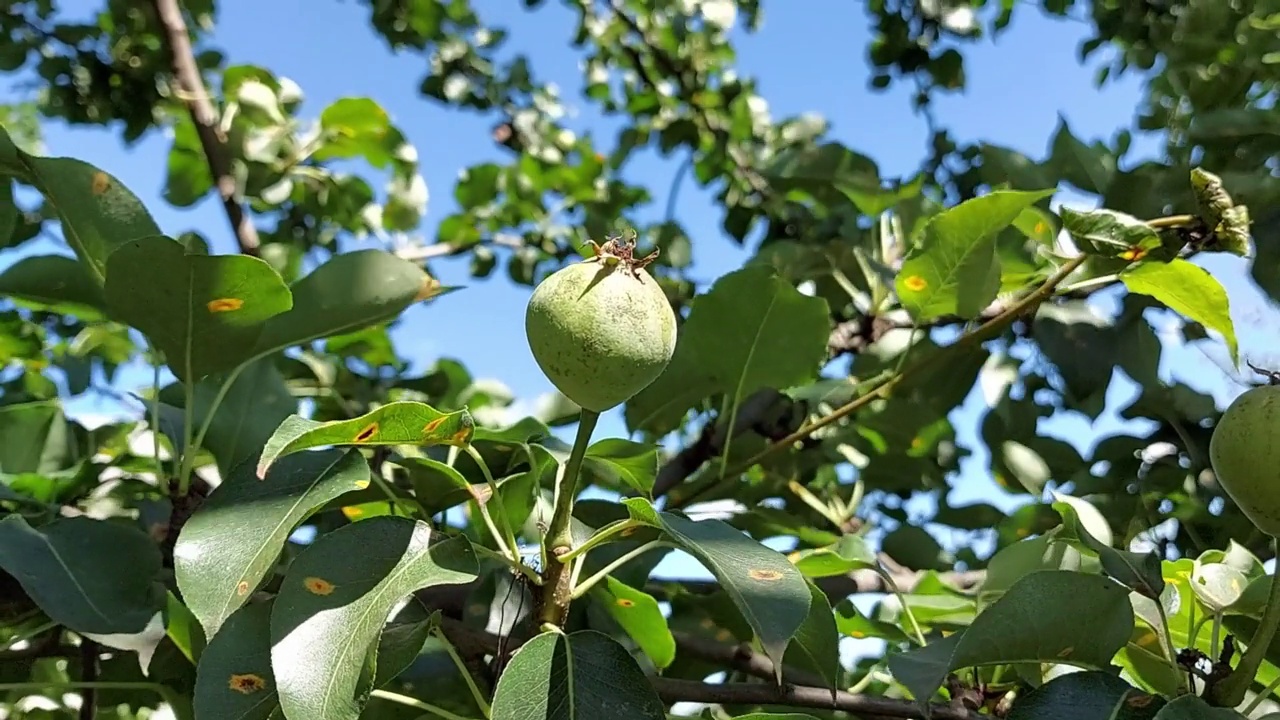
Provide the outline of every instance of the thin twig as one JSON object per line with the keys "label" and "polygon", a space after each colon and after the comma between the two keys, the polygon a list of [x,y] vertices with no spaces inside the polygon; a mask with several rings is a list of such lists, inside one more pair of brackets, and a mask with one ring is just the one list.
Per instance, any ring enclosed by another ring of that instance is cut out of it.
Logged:
{"label": "thin twig", "polygon": [[78,714],[79,720],[94,720],[97,715],[96,689],[93,684],[98,680],[98,658],[99,648],[98,643],[83,637],[80,648],[81,664],[81,680],[84,684],[80,689],[81,703]]}
{"label": "thin twig", "polygon": [[254,256],[259,254],[260,242],[256,229],[237,198],[237,184],[232,171],[231,157],[226,138],[219,127],[218,116],[201,77],[190,41],[188,29],[177,0],[152,0],[152,5],[164,30],[161,37],[170,58],[171,67],[178,86],[176,95],[183,103],[189,112],[225,211],[242,253]]}

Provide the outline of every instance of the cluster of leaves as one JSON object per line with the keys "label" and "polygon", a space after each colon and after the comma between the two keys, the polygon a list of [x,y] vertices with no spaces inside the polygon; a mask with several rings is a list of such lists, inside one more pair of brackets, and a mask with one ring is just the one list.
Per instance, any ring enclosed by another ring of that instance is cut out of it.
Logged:
{"label": "cluster of leaves", "polygon": [[[81,701],[140,717],[163,700],[179,717],[394,718],[662,717],[676,701],[712,702],[734,717],[912,716],[1241,717],[1202,699],[1230,666],[1233,640],[1253,636],[1271,584],[1261,565],[1273,550],[1203,471],[1216,410],[1210,398],[1158,378],[1160,347],[1143,312],[1158,306],[1181,314],[1189,341],[1214,331],[1238,359],[1226,292],[1190,259],[1199,252],[1247,253],[1250,206],[1273,206],[1280,193],[1261,160],[1275,154],[1264,100],[1274,89],[1274,12],[1248,4],[1178,2],[1172,26],[1094,6],[1098,37],[1165,60],[1148,103],[1161,108],[1190,67],[1218,68],[1194,79],[1192,132],[1152,109],[1142,123],[1171,130],[1169,158],[1120,168],[1128,140],[1087,145],[1062,125],[1044,162],[994,145],[959,148],[940,129],[920,175],[889,180],[868,157],[824,139],[820,120],[763,116],[752,80],[735,75],[728,29],[759,22],[758,2],[575,2],[588,99],[629,121],[612,147],[559,126],[559,98],[534,78],[528,59],[495,60],[504,37],[462,1],[369,4],[372,27],[396,50],[429,55],[425,97],[499,117],[493,136],[514,158],[466,169],[430,245],[414,239],[427,201],[413,149],[372,99],[342,98],[310,122],[296,116],[302,90],[264,68],[230,65],[209,49],[195,63],[216,91],[221,147],[263,242],[256,256],[211,254],[198,234],[166,237],[133,194],[103,168],[40,153],[15,107],[0,138],[0,245],[18,245],[55,226],[74,255],[29,256],[0,273],[4,375],[0,393],[0,567],[6,590],[0,663],[14,705],[35,692],[86,689]],[[571,556],[526,563],[521,542],[538,544],[571,449],[550,433],[572,410],[501,426],[490,411],[511,401],[449,359],[421,377],[407,374],[386,330],[405,308],[447,292],[416,260],[469,253],[475,276],[488,276],[504,251],[509,278],[528,285],[651,197],[617,177],[629,158],[653,145],[718,193],[730,237],[761,236],[752,261],[701,289],[686,279],[690,241],[674,216],[640,231],[663,251],[657,272],[682,320],[677,353],[666,373],[624,408],[636,440],[604,438],[586,447],[582,484],[620,498],[575,503]],[[174,130],[164,198],[183,208],[218,190],[200,121],[170,84],[158,12],[150,4],[111,2],[95,27],[60,24],[50,2],[20,2],[0,15],[0,59],[16,69],[38,48],[47,92],[34,107],[47,118],[122,124],[129,139],[162,125]],[[943,90],[963,86],[961,53],[930,44],[955,29],[967,3],[869,3],[881,32],[874,64],[927,75]],[[990,394],[980,431],[994,479],[1027,501],[1017,512],[947,502],[951,479],[966,454],[948,417],[978,382]],[[1149,434],[1111,436],[1088,454],[1036,432],[1037,420],[1063,410],[1098,416],[1116,366],[1143,388],[1124,416],[1155,420]],[[132,398],[139,418],[88,430],[62,408],[143,353],[176,380]],[[537,627],[543,566],[574,561],[573,611],[564,630]],[[676,548],[701,562],[717,582],[654,582],[652,568]],[[1064,182],[1101,198],[1109,210],[1052,212],[1053,188]],[[1245,712],[1266,712],[1280,659],[1269,647]],[[994,552],[942,547],[923,521],[994,540]],[[843,666],[840,638],[883,640],[884,654]],[[1083,297],[1110,286],[1127,290],[1116,318],[1099,317]],[[366,179],[330,167],[353,157],[390,174],[383,198]],[[1192,46],[1178,41],[1205,14],[1232,39]],[[728,519],[690,519],[687,507],[722,497],[742,504]],[[1146,555],[1126,550],[1167,520],[1174,536]],[[397,251],[342,251],[346,237],[383,236]],[[1239,94],[1212,93],[1222,72],[1251,80]],[[934,517],[908,515],[910,498],[937,500]],[[884,595],[869,613],[849,597],[868,590]],[[673,457],[656,446],[674,432],[687,440]],[[974,323],[955,343],[930,329]],[[135,442],[141,425],[157,431],[152,448]],[[24,211],[17,190],[34,190],[38,205]],[[781,537],[794,549],[784,555],[761,544]],[[188,6],[195,28],[214,8]],[[848,354],[848,372],[820,371]]]}

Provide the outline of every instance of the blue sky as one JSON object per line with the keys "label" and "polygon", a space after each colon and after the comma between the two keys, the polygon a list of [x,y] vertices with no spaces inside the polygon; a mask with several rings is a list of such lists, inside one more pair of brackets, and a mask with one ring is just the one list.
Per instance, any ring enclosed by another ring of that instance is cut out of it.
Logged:
{"label": "blue sky", "polygon": [[[425,58],[408,54],[395,57],[369,29],[365,5],[331,0],[220,0],[219,23],[211,41],[234,64],[260,64],[299,83],[307,98],[298,114],[315,118],[328,103],[343,97],[367,96],[382,104],[417,147],[432,199],[421,232],[428,238],[453,208],[452,187],[461,169],[482,162],[507,160],[488,137],[494,118],[448,109],[420,97],[415,91],[426,69]],[[868,91],[866,49],[872,34],[861,2],[813,0],[803,3],[765,2],[765,25],[757,35],[735,32],[739,74],[756,77],[774,119],[812,111],[829,120],[832,138],[876,159],[886,177],[914,171],[925,153],[926,121],[911,110],[909,83],[886,94]],[[1097,63],[1080,67],[1077,47],[1091,30],[1086,23],[1046,18],[1028,3],[1020,7],[1011,29],[994,42],[989,39],[965,47],[968,87],[964,93],[940,97],[935,111],[960,141],[988,140],[1043,158],[1061,112],[1082,140],[1105,139],[1131,124],[1141,89],[1133,76],[1099,91],[1092,83]],[[490,280],[472,281],[464,258],[430,266],[445,283],[470,285],[466,290],[410,310],[396,332],[399,351],[421,371],[443,356],[462,360],[476,377],[501,379],[525,405],[551,388],[538,370],[523,339],[523,312],[529,289],[512,285],[499,270]],[[50,121],[43,126],[47,154],[77,156],[111,171],[144,199],[167,234],[198,228],[220,253],[235,249],[220,207],[211,197],[193,209],[176,210],[160,198],[169,139],[158,132],[126,150],[114,129],[70,128]],[[573,31],[572,12],[555,1],[530,14],[510,0],[473,0],[474,9],[489,23],[511,31],[504,57],[526,53],[538,78],[555,82],[572,113],[570,127],[595,134],[599,145],[611,146],[617,121],[603,121],[581,97],[580,53],[568,45]],[[694,279],[704,284],[739,266],[749,255],[720,232],[721,215],[710,194],[686,182],[676,204],[678,218],[694,240]],[[1264,364],[1276,354],[1259,337],[1268,303],[1248,279],[1245,261],[1219,256],[1202,262],[1228,286],[1244,355]],[[1194,388],[1215,394],[1221,405],[1237,392],[1220,367],[1228,364],[1221,346],[1175,347],[1156,312],[1166,349],[1161,375],[1186,379]],[[1007,509],[1013,504],[985,475],[987,459],[975,433],[984,403],[976,391],[954,415],[961,444],[976,449],[955,484],[953,504],[985,499]],[[1132,397],[1132,386],[1121,377],[1111,386],[1109,410],[1095,423],[1079,416],[1060,416],[1041,424],[1042,432],[1067,438],[1087,453],[1098,438],[1124,429],[1114,412]],[[655,201],[637,221],[660,218],[670,183],[682,156],[663,160],[654,153],[632,162],[625,178],[654,188]],[[32,252],[68,252],[44,239],[19,250],[0,252],[0,268]],[[116,413],[120,406],[95,397],[73,403],[72,414]],[[102,5],[99,0],[63,0],[66,16],[85,17]],[[603,418],[595,437],[625,435],[619,411]],[[132,390],[150,380],[148,371],[125,374],[122,389]],[[23,99],[14,82],[0,83],[0,102]],[[1138,137],[1134,148],[1141,153],[1158,152],[1158,137]],[[1079,203],[1080,196],[1064,192],[1059,199]]]}

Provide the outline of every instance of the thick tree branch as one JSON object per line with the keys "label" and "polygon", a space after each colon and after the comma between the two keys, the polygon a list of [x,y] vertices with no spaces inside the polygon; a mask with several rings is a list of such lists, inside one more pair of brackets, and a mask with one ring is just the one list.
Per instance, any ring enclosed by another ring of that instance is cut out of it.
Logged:
{"label": "thick tree branch", "polygon": [[[733,683],[719,684],[651,677],[650,682],[665,703],[689,702],[727,704],[775,704],[801,708],[817,708],[840,709],[868,719],[877,720],[890,718],[913,719],[926,717],[923,708],[915,701],[887,698],[837,691],[833,702],[831,690],[817,685],[796,685],[785,683],[781,688],[771,683]],[[754,675],[763,671],[772,679],[772,662],[753,653],[744,654],[734,646],[718,646],[677,633],[678,650],[742,670]],[[440,628],[464,659],[497,652],[499,640],[498,636],[445,617]],[[933,720],[977,720],[982,717],[976,713],[934,703],[930,708]],[[804,674],[787,672],[788,677],[811,679]],[[513,638],[512,647],[519,643]]]}
{"label": "thick tree branch", "polygon": [[[723,666],[766,680],[773,681],[775,674],[774,662],[764,654],[756,652],[747,644],[730,645],[680,631],[673,631],[672,634],[677,646],[677,655],[694,657]],[[784,665],[783,672],[785,681],[799,684],[820,686],[825,681],[817,675]]]}
{"label": "thick tree branch", "polygon": [[[922,718],[926,715],[920,705],[912,701],[877,697],[841,691],[837,691],[833,700],[831,691],[826,688],[785,684],[781,687],[768,683],[730,683],[714,684],[691,680],[668,678],[651,678],[651,683],[665,703],[687,702],[736,705],[749,704],[768,704],[804,708],[838,709],[864,717],[889,718]],[[978,720],[984,716],[968,710],[934,703],[930,708],[933,720]]]}
{"label": "thick tree branch", "polygon": [[152,5],[163,28],[161,36],[168,54],[181,99],[190,114],[225,211],[242,253],[255,256],[259,254],[260,242],[256,229],[237,198],[237,184],[232,172],[231,157],[225,136],[219,128],[218,114],[211,101],[197,65],[190,41],[187,26],[177,0],[152,0]]}

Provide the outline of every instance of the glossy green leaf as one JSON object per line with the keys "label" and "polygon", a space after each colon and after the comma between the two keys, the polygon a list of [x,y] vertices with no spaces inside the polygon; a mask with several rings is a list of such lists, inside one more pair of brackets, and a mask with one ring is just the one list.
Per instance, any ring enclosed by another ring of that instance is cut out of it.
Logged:
{"label": "glossy green leaf", "polygon": [[107,313],[103,290],[83,264],[73,258],[58,255],[25,256],[0,273],[0,296],[9,297],[26,305],[52,312],[66,313],[87,321],[103,319]]}
{"label": "glossy green leaf", "polygon": [[330,500],[370,485],[369,463],[355,450],[330,449],[291,455],[275,465],[263,480],[258,480],[251,463],[241,463],[185,524],[176,543],[174,553],[176,581],[189,608],[198,617],[208,636],[213,637],[229,616],[245,603],[276,563],[291,533],[307,517]]}
{"label": "glossy green leaf", "polygon": [[924,322],[944,315],[957,315],[964,318],[974,318],[995,299],[1000,285],[1001,270],[996,257],[996,238],[999,232],[1011,225],[1025,209],[1052,195],[1054,190],[1033,191],[1029,192],[1001,190],[968,200],[931,218],[925,227],[923,239],[908,252],[895,280],[895,288],[902,303],[916,321]]}
{"label": "glossy green leaf", "polygon": [[622,646],[600,632],[585,630],[566,635],[556,632],[544,632],[523,645],[513,654],[495,689],[492,708],[492,720],[665,720],[664,706],[638,665]]}
{"label": "glossy green leaf", "polygon": [[745,715],[735,716],[733,720],[819,720],[812,715],[803,713],[765,713],[752,713]]}
{"label": "glossy green leaf", "polygon": [[583,470],[594,475],[597,484],[611,485],[618,490],[629,488],[642,493],[647,496],[652,494],[652,490],[659,466],[659,454],[656,446],[618,438],[607,438],[592,444],[587,450],[583,462]]}
{"label": "glossy green leaf", "polygon": [[1233,363],[1239,363],[1238,344],[1230,312],[1228,295],[1220,282],[1204,269],[1178,257],[1170,262],[1142,262],[1131,266],[1121,273],[1120,278],[1128,289],[1154,298],[1176,312],[1221,334],[1227,345]]}
{"label": "glossy green leaf", "polygon": [[220,632],[209,643],[199,661],[194,692],[196,720],[266,720],[280,708],[270,654],[270,622],[273,599],[243,606],[228,617]]}
{"label": "glossy green leaf", "polygon": [[54,621],[76,632],[102,634],[139,633],[164,606],[164,591],[160,584],[161,557],[158,547],[147,535],[132,525],[80,516],[59,518],[38,527],[32,527],[22,515],[13,514],[0,519],[0,568],[16,579],[30,598]]}
{"label": "glossy green leaf", "polygon": [[[673,359],[657,380],[628,401],[626,415],[628,426],[663,433],[674,430],[686,412],[700,400],[719,391],[726,394],[730,402],[724,414],[736,420],[739,405],[761,387],[783,388],[802,384],[812,379],[825,359],[829,332],[828,309],[824,299],[806,296],[778,275],[771,265],[749,265],[719,278],[705,294],[697,296],[687,322],[682,326]],[[723,455],[729,457],[731,442],[726,444]],[[735,434],[731,423],[726,436],[732,438]]]}
{"label": "glossy green leaf", "polygon": [[1107,257],[1119,257],[1129,260],[1140,260],[1146,253],[1161,246],[1162,242],[1157,232],[1146,222],[1127,214],[1107,209],[1100,209],[1083,212],[1064,207],[1060,211],[1064,228],[1082,252]]}
{"label": "glossy green leaf", "polygon": [[1015,701],[1006,720],[1151,720],[1166,703],[1162,698],[1148,694],[1110,673],[1098,671],[1085,671],[1066,674],[1055,678]]}
{"label": "glossy green leaf", "polygon": [[809,612],[803,624],[798,628],[785,653],[783,664],[812,672],[827,681],[825,686],[833,691],[837,690],[840,671],[840,655],[839,646],[840,636],[835,617],[826,594],[813,583],[809,583],[811,598]]}
{"label": "glossy green leaf", "polygon": [[618,624],[653,662],[657,668],[663,669],[669,666],[675,657],[676,647],[672,634],[657,602],[652,596],[629,586],[611,577],[606,577],[604,581],[592,588],[591,593],[593,598]]}
{"label": "glossy green leaf", "polygon": [[382,687],[399,676],[417,660],[429,638],[439,625],[441,614],[439,610],[429,613],[417,601],[410,601],[398,615],[384,627],[378,641],[375,653],[376,673],[372,683],[374,687]]}
{"label": "glossy green leaf", "polygon": [[399,445],[427,446],[444,444],[462,446],[470,442],[476,424],[467,409],[444,413],[422,403],[402,401],[389,403],[359,417],[340,421],[320,422],[294,415],[286,419],[264,445],[257,467],[258,476],[263,477],[271,465],[288,454],[315,447],[331,445],[350,445],[360,447]]}
{"label": "glossy green leaf", "polygon": [[1097,538],[1086,526],[1081,517],[1081,511],[1097,513],[1098,525],[1104,529],[1106,536],[1110,536],[1110,530],[1099,512],[1086,502],[1077,498],[1054,493],[1056,500],[1052,506],[1064,517],[1064,526],[1070,535],[1077,537],[1085,548],[1098,556],[1104,573],[1138,593],[1154,600],[1160,598],[1165,586],[1159,554],[1155,550],[1145,553],[1139,553],[1117,550]]}
{"label": "glossy green leaf", "polygon": [[113,175],[80,160],[62,157],[36,157],[18,148],[7,131],[0,126],[0,174],[12,175],[37,189],[49,202],[61,221],[64,237],[97,284],[103,284],[107,275],[108,257],[127,242],[139,238],[161,235],[161,231],[141,201]]}
{"label": "glossy green leaf", "polygon": [[811,596],[809,585],[798,569],[781,554],[751,539],[722,521],[714,519],[694,521],[672,513],[655,511],[643,498],[623,499],[633,519],[662,530],[677,545],[694,557],[716,577],[751,627],[765,652],[773,660],[780,683],[783,657],[789,643],[809,615]]}
{"label": "glossy green leaf", "polygon": [[[298,409],[298,403],[289,390],[271,358],[260,358],[227,373],[217,373],[197,382],[195,389],[195,415],[197,428],[202,426],[216,399],[221,397],[202,443],[202,448],[213,454],[223,477],[229,476],[240,463],[258,454],[280,424]],[[180,415],[185,402],[185,387],[176,383],[162,389],[160,396],[161,402],[176,409]],[[226,381],[233,383],[225,391],[221,388]]]}
{"label": "glossy green leaf", "polygon": [[419,266],[382,250],[366,249],[336,255],[290,286],[294,307],[269,321],[254,347],[254,355],[263,355],[321,338],[347,333],[381,323],[396,317],[413,303],[433,298],[452,290],[443,287]]}
{"label": "glossy green leaf", "polygon": [[[1108,578],[1069,571],[1043,570],[1026,575],[976,617],[968,628],[918,649],[887,658],[891,672],[922,702],[930,699],[941,686],[947,674],[959,668],[992,664],[1031,662],[1063,663],[1090,669],[1107,669],[1115,653],[1127,643],[1135,622],[1126,588]],[[1081,617],[1090,618],[1090,633],[1082,634],[1078,624]],[[1018,627],[1018,633],[1009,633],[1009,627]]]}
{"label": "glossy green leaf", "polygon": [[194,382],[214,372],[229,370],[250,359],[267,320],[291,308],[292,298],[282,279],[264,260],[243,255],[211,255],[190,251],[181,244],[161,235],[124,242],[110,257],[105,288],[106,301],[114,317],[140,330],[164,353],[171,370],[180,380]]}
{"label": "glossy green leaf", "polygon": [[[294,559],[283,578],[271,617],[272,666],[275,670],[281,704],[286,716],[322,720],[354,720],[360,715],[362,702],[356,696],[370,648],[378,639],[392,608],[412,592],[431,586],[461,584],[475,580],[478,568],[475,551],[464,535],[436,541],[428,524],[387,515],[348,525],[321,536]],[[359,556],[359,564],[349,561]]]}

